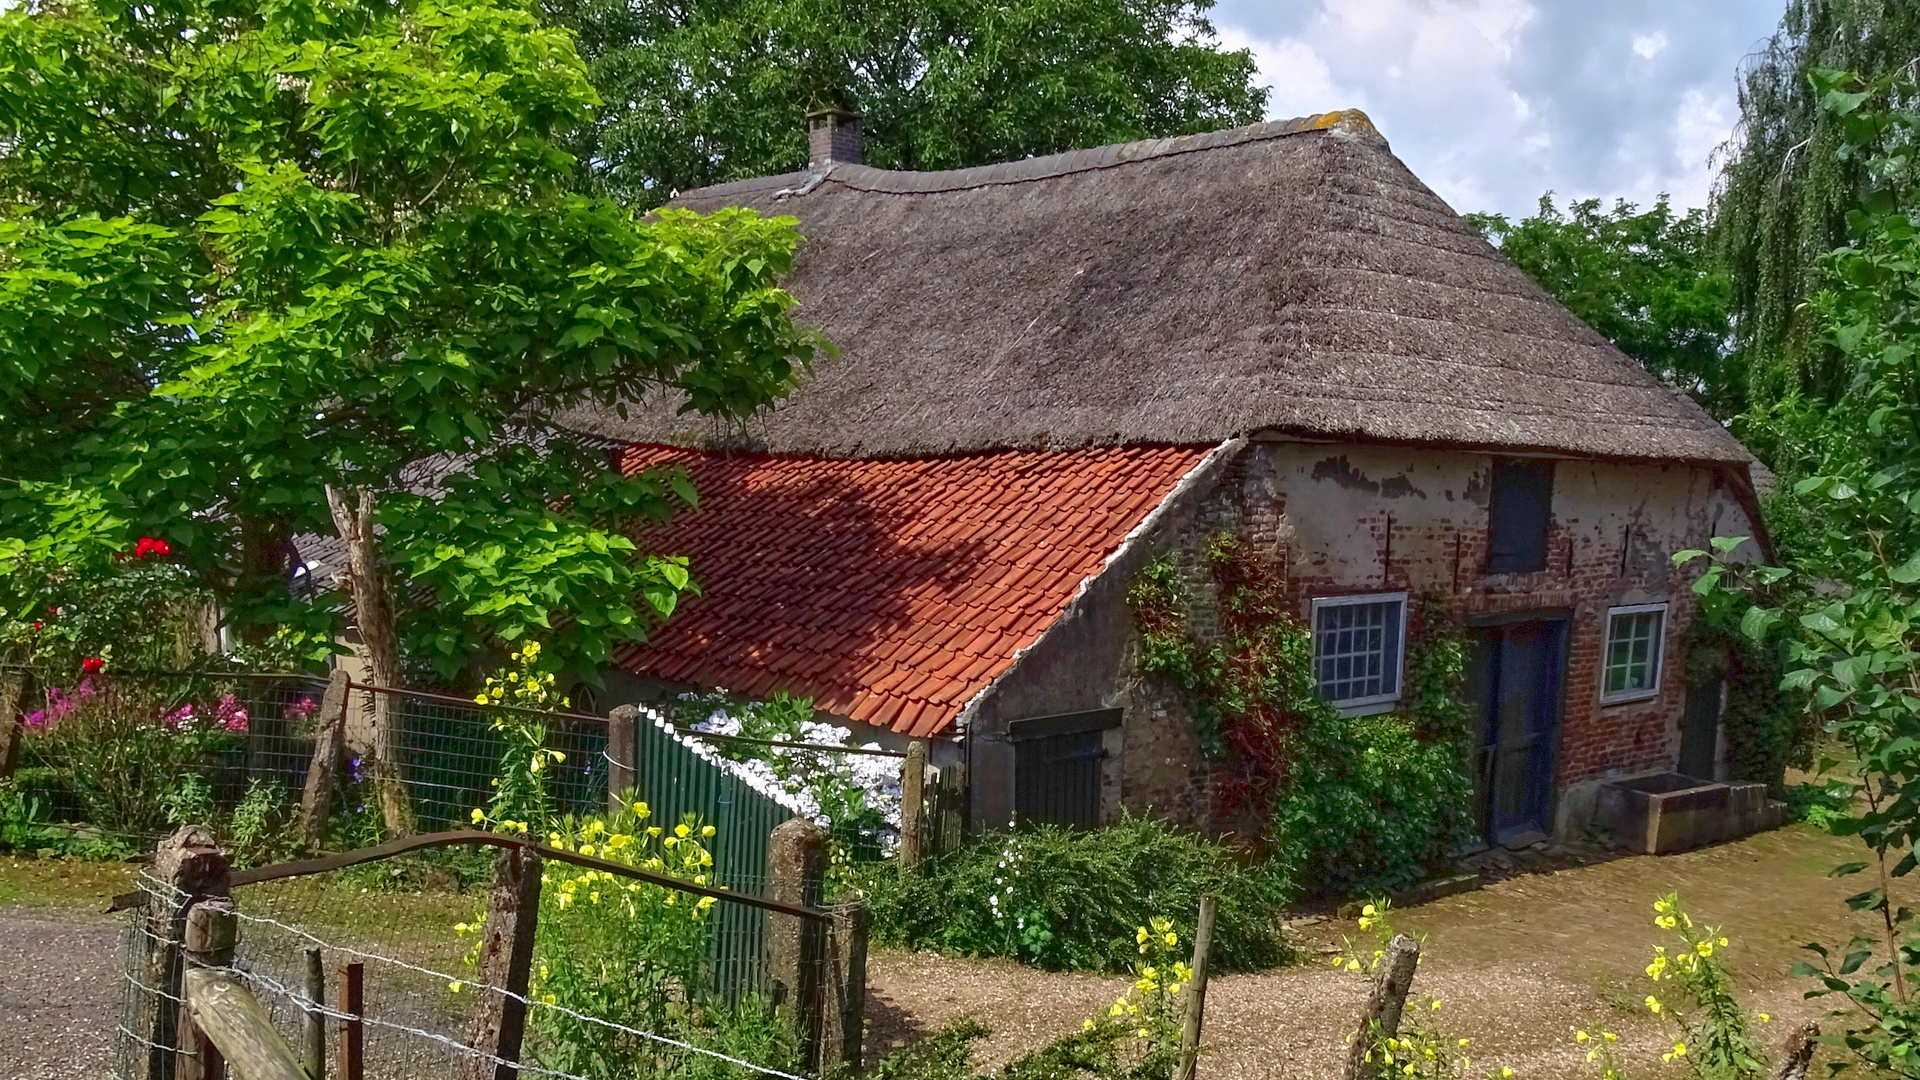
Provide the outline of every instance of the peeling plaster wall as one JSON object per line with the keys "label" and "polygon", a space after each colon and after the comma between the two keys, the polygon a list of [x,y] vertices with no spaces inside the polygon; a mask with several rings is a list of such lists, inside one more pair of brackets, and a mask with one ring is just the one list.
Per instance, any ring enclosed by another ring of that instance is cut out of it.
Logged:
{"label": "peeling plaster wall", "polygon": [[[1160,551],[1175,551],[1195,600],[1190,616],[1198,633],[1210,630],[1211,583],[1200,557],[1209,536],[1228,529],[1283,562],[1296,612],[1305,621],[1317,596],[1387,591],[1437,595],[1460,618],[1556,609],[1572,611],[1556,773],[1557,795],[1604,777],[1671,768],[1677,757],[1685,690],[1678,650],[1693,614],[1690,573],[1670,564],[1675,550],[1705,547],[1710,536],[1754,534],[1737,498],[1709,468],[1557,460],[1545,571],[1520,574],[1485,574],[1491,455],[1423,448],[1260,442],[1251,444]],[[1195,825],[1246,829],[1259,823],[1220,815],[1212,804],[1216,778],[1197,748],[1184,704],[1166,686],[1132,677],[1127,666],[1120,672],[1123,720],[1117,802],[1133,810],[1162,813]],[[1614,605],[1669,602],[1660,691],[1653,699],[1604,707],[1598,699],[1606,611]],[[1126,620],[1123,603],[1109,618]]]}

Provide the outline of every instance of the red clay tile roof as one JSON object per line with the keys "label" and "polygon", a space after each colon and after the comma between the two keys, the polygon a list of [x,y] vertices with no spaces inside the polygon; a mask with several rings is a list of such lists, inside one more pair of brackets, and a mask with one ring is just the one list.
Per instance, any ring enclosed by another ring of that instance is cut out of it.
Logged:
{"label": "red clay tile roof", "polygon": [[687,554],[705,595],[688,600],[645,646],[623,649],[616,658],[624,668],[660,679],[758,696],[781,690],[813,697],[818,708],[921,737],[939,732],[1057,618],[1085,580],[1097,574],[1125,538],[1213,448],[1144,446],[1051,452],[1002,452],[939,458],[859,460],[706,452],[639,443],[622,454],[625,473],[674,462],[687,467],[700,494],[700,507],[645,533],[653,549]]}

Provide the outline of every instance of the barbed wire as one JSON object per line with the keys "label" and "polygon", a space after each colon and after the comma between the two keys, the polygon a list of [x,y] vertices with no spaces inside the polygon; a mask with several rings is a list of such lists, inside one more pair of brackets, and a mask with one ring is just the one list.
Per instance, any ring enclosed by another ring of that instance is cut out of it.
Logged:
{"label": "barbed wire", "polygon": [[[687,1051],[783,1080],[807,1080],[811,1079],[754,1063],[664,1035],[639,1029],[515,992],[508,989],[437,970],[392,957],[324,940],[307,930],[267,917],[233,910],[237,920],[275,928],[319,948],[427,976],[446,983],[469,987],[478,992],[494,993],[526,1005],[530,1009],[542,1009],[614,1031]],[[479,1055],[489,1056],[457,1040],[367,1017],[336,1014],[400,1031],[422,1035]],[[155,891],[176,901],[192,897],[182,889],[143,873],[140,878],[143,887],[151,885]],[[176,939],[158,936],[136,921],[135,932],[165,944],[180,944]],[[246,977],[273,981],[258,972],[212,967]],[[304,1007],[326,1008],[302,995],[295,998]],[[569,1074],[545,1071],[564,1080],[586,1080]],[[135,982],[136,987],[169,996]],[[519,1064],[495,1058],[497,1064]]]}

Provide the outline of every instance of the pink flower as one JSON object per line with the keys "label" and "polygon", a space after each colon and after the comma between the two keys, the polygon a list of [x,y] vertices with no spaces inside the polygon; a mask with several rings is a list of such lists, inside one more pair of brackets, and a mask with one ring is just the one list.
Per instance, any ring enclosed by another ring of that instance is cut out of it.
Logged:
{"label": "pink flower", "polygon": [[285,720],[297,724],[306,722],[318,709],[319,703],[309,695],[286,708],[285,713]]}
{"label": "pink flower", "polygon": [[248,729],[248,715],[244,707],[230,694],[223,697],[215,709],[214,721],[215,725],[230,733],[246,733]]}

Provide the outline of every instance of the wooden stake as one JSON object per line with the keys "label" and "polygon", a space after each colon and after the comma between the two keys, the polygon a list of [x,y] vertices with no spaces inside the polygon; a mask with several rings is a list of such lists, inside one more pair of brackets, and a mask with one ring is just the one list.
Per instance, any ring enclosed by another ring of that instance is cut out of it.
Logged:
{"label": "wooden stake", "polygon": [[[207,1032],[204,1041],[210,1052],[216,1044],[224,1058],[231,1061],[237,1080],[306,1080],[292,1050],[281,1037],[263,1006],[243,984],[222,972],[201,968],[187,970],[183,982],[186,993],[184,1006],[196,1031]],[[222,1060],[217,1056],[208,1059],[210,1064]]]}
{"label": "wooden stake", "polygon": [[177,1030],[181,1033],[174,1080],[223,1080],[226,1074],[225,1063],[214,1041],[195,1019],[195,1005],[185,977],[208,968],[224,969],[232,966],[237,938],[237,918],[230,900],[219,898],[196,903],[188,910],[183,939],[184,972]]}
{"label": "wooden stake", "polygon": [[1350,1045],[1344,1080],[1365,1080],[1380,1074],[1377,1063],[1368,1060],[1377,1040],[1396,1036],[1404,1005],[1419,959],[1419,945],[1404,935],[1396,935],[1388,945],[1379,966],[1376,982],[1363,1009]]}
{"label": "wooden stake", "polygon": [[[537,926],[543,859],[529,847],[521,846],[504,850],[497,864],[496,876],[480,941],[475,981],[478,985],[501,988],[517,996],[484,990],[469,1045],[478,1051],[509,1062],[518,1062],[524,1037],[533,948]],[[476,1056],[465,1059],[462,1076],[467,1080],[517,1080],[519,1067]]]}
{"label": "wooden stake", "polygon": [[149,1080],[173,1080],[180,1018],[181,953],[190,903],[198,899],[228,896],[230,887],[230,865],[207,830],[199,826],[184,826],[159,844],[149,874],[155,883],[147,893],[143,929],[147,952],[144,985],[157,991],[143,995],[135,1029],[146,1031]]}
{"label": "wooden stake", "polygon": [[311,755],[301,803],[300,829],[303,847],[308,854],[318,854],[324,847],[326,829],[340,766],[345,750],[345,733],[350,684],[347,670],[335,667],[314,720],[316,724]]}
{"label": "wooden stake", "polygon": [[1200,902],[1192,962],[1192,974],[1186,993],[1187,997],[1179,1062],[1175,1080],[1193,1080],[1197,1066],[1197,1056],[1201,1034],[1208,973],[1210,949],[1217,907],[1217,898],[1211,895],[1202,895]]}
{"label": "wooden stake", "polygon": [[303,1070],[311,1080],[324,1080],[326,1051],[325,1018],[322,1009],[325,998],[325,975],[321,948],[309,947],[304,950],[306,966],[305,992],[308,1003],[305,1013],[303,1048]]}
{"label": "wooden stake", "polygon": [[608,713],[608,738],[607,747],[609,816],[619,815],[636,783],[634,761],[638,708],[629,704],[616,707]]}
{"label": "wooden stake", "polygon": [[364,1028],[361,1018],[364,1014],[363,980],[364,976],[364,965],[358,961],[341,966],[338,987],[338,1012],[345,1014],[347,1018],[340,1021],[339,1039],[341,1080],[364,1080]]}
{"label": "wooden stake", "polygon": [[907,756],[902,767],[902,801],[899,864],[902,869],[915,869],[921,864],[924,847],[925,782],[928,754],[927,743],[922,740],[913,740],[909,745]]}
{"label": "wooden stake", "polygon": [[1786,1041],[1780,1065],[1775,1074],[1775,1080],[1806,1080],[1809,1072],[1811,1059],[1820,1030],[1816,1022],[1807,1022],[1795,1030]]}

